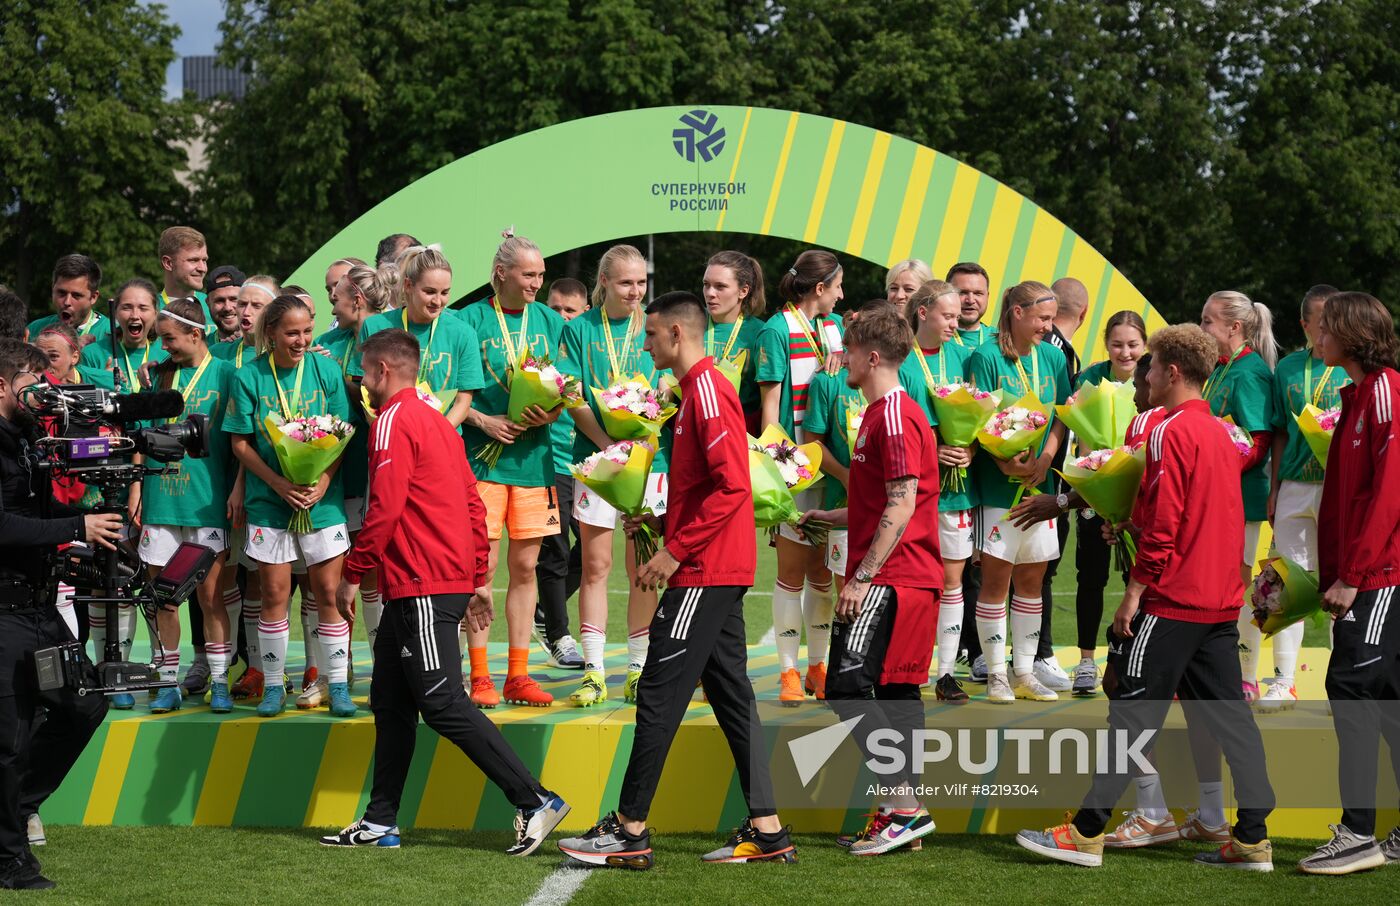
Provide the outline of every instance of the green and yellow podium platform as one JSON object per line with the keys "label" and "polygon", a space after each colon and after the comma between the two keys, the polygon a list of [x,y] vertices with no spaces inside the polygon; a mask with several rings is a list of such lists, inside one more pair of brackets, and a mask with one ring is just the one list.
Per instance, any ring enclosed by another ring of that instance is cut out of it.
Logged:
{"label": "green and yellow podium platform", "polygon": [[[247,703],[228,715],[215,715],[201,704],[163,715],[150,714],[139,696],[136,711],[112,711],[68,778],[42,810],[45,823],[101,825],[343,826],[362,814],[372,783],[373,719],[367,709],[355,719],[335,720],[324,709],[301,713],[291,707],[279,718],[259,719]],[[586,710],[562,704],[579,679],[577,672],[544,669],[535,673],[558,702],[548,709],[503,706],[488,713],[530,768],[574,806],[566,826],[584,828],[601,812],[615,807],[632,742],[634,709],[620,702],[624,646],[608,650],[613,702]],[[746,812],[730,752],[710,710],[698,692],[670,753],[650,819],[654,827],[670,831],[720,831],[737,825]],[[404,827],[509,829],[515,811],[460,752],[421,725],[399,820]],[[950,832],[1006,832],[1059,820],[1057,811],[986,808],[936,811],[939,827]],[[1271,822],[1271,834],[1317,838],[1336,817],[1335,809],[1281,809]],[[772,646],[750,650],[750,672],[760,699],[776,699],[777,656]],[[1322,699],[1327,650],[1305,649],[1300,659],[1299,692],[1304,699]],[[799,830],[831,829],[854,816],[853,809],[786,815]],[[994,720],[1005,723],[1017,717],[1071,706],[1019,702],[994,709]],[[1332,732],[1319,707],[1303,738],[1323,740]],[[371,665],[357,662],[356,701],[364,708]],[[1335,777],[1334,762],[1313,764],[1318,776]],[[504,650],[492,652],[493,664],[504,664]]]}

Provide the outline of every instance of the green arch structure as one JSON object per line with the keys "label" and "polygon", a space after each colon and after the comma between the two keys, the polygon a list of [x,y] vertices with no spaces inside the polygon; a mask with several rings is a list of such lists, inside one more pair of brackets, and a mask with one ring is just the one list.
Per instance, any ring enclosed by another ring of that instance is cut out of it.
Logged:
{"label": "green arch structure", "polygon": [[[1092,308],[1074,342],[1087,362],[1104,357],[1101,326],[1109,313],[1126,308],[1142,313],[1151,330],[1165,323],[1139,291],[1100,254],[1052,215],[1000,182],[944,154],[881,131],[817,115],[754,107],[659,107],[607,114],[546,127],[479,150],[422,178],[372,208],[318,249],[287,280],[318,287],[330,262],[347,255],[371,258],[379,238],[402,231],[442,247],[462,285],[484,284],[502,229],[511,225],[537,243],[546,256],[619,237],[672,232],[736,232],[777,236],[825,247],[884,266],[912,256],[929,261],[936,276],[959,260],[979,260],[992,276],[991,299],[998,299],[1002,288],[1025,279],[1079,278],[1089,290]],[[665,289],[700,284],[700,263],[693,275],[660,275]],[[328,307],[317,306],[322,327],[329,319]]]}

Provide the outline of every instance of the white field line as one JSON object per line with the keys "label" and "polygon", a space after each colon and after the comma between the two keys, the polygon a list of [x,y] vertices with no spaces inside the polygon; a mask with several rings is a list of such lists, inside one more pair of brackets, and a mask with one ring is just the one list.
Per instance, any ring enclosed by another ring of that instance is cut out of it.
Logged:
{"label": "white field line", "polygon": [[530,898],[526,901],[525,906],[565,906],[587,880],[591,873],[588,868],[564,866],[557,869],[546,877]]}

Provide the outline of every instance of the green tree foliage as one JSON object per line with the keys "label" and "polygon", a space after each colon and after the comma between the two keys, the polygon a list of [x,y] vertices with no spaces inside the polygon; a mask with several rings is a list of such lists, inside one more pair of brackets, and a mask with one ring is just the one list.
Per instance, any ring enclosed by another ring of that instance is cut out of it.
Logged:
{"label": "green tree foliage", "polygon": [[108,290],[132,275],[151,276],[156,267],[156,246],[160,229],[187,216],[189,193],[176,176],[186,165],[185,152],[176,144],[191,135],[193,118],[187,105],[167,102],[163,95],[166,67],[174,59],[173,42],[179,31],[167,23],[163,9],[130,0],[11,0],[0,20],[0,92],[9,122],[0,132],[0,168],[5,184],[0,211],[0,279],[29,300],[35,313],[47,310],[51,267],[58,255],[80,250],[102,263]]}

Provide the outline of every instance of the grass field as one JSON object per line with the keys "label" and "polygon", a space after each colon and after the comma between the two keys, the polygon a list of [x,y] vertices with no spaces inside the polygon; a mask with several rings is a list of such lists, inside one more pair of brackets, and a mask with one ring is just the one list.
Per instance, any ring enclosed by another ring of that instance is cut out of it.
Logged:
{"label": "grass field", "polygon": [[[1296,873],[1293,865],[1313,848],[1299,841],[1275,840],[1275,873],[1264,875],[1199,867],[1189,861],[1199,848],[1183,844],[1109,855],[1097,870],[1038,862],[1007,837],[939,835],[926,839],[923,851],[862,860],[850,856],[825,837],[797,836],[798,864],[704,866],[697,857],[717,844],[713,837],[665,834],[662,827],[654,837],[657,865],[648,873],[563,868],[551,842],[527,860],[503,856],[507,834],[424,831],[412,833],[401,850],[339,851],[316,846],[314,831],[290,829],[128,828],[64,827],[51,829],[49,845],[37,851],[49,875],[60,884],[54,898],[66,903],[98,904],[150,894],[166,903],[239,904],[273,901],[288,906],[349,901],[368,903],[487,903],[498,906],[528,903],[564,903],[607,906],[688,903],[859,903],[875,897],[887,902],[1120,903],[1127,891],[1138,891],[1155,903],[1376,903],[1392,901],[1400,881],[1400,865],[1348,878],[1313,878]],[[18,894],[0,894],[0,901],[20,899]]]}

